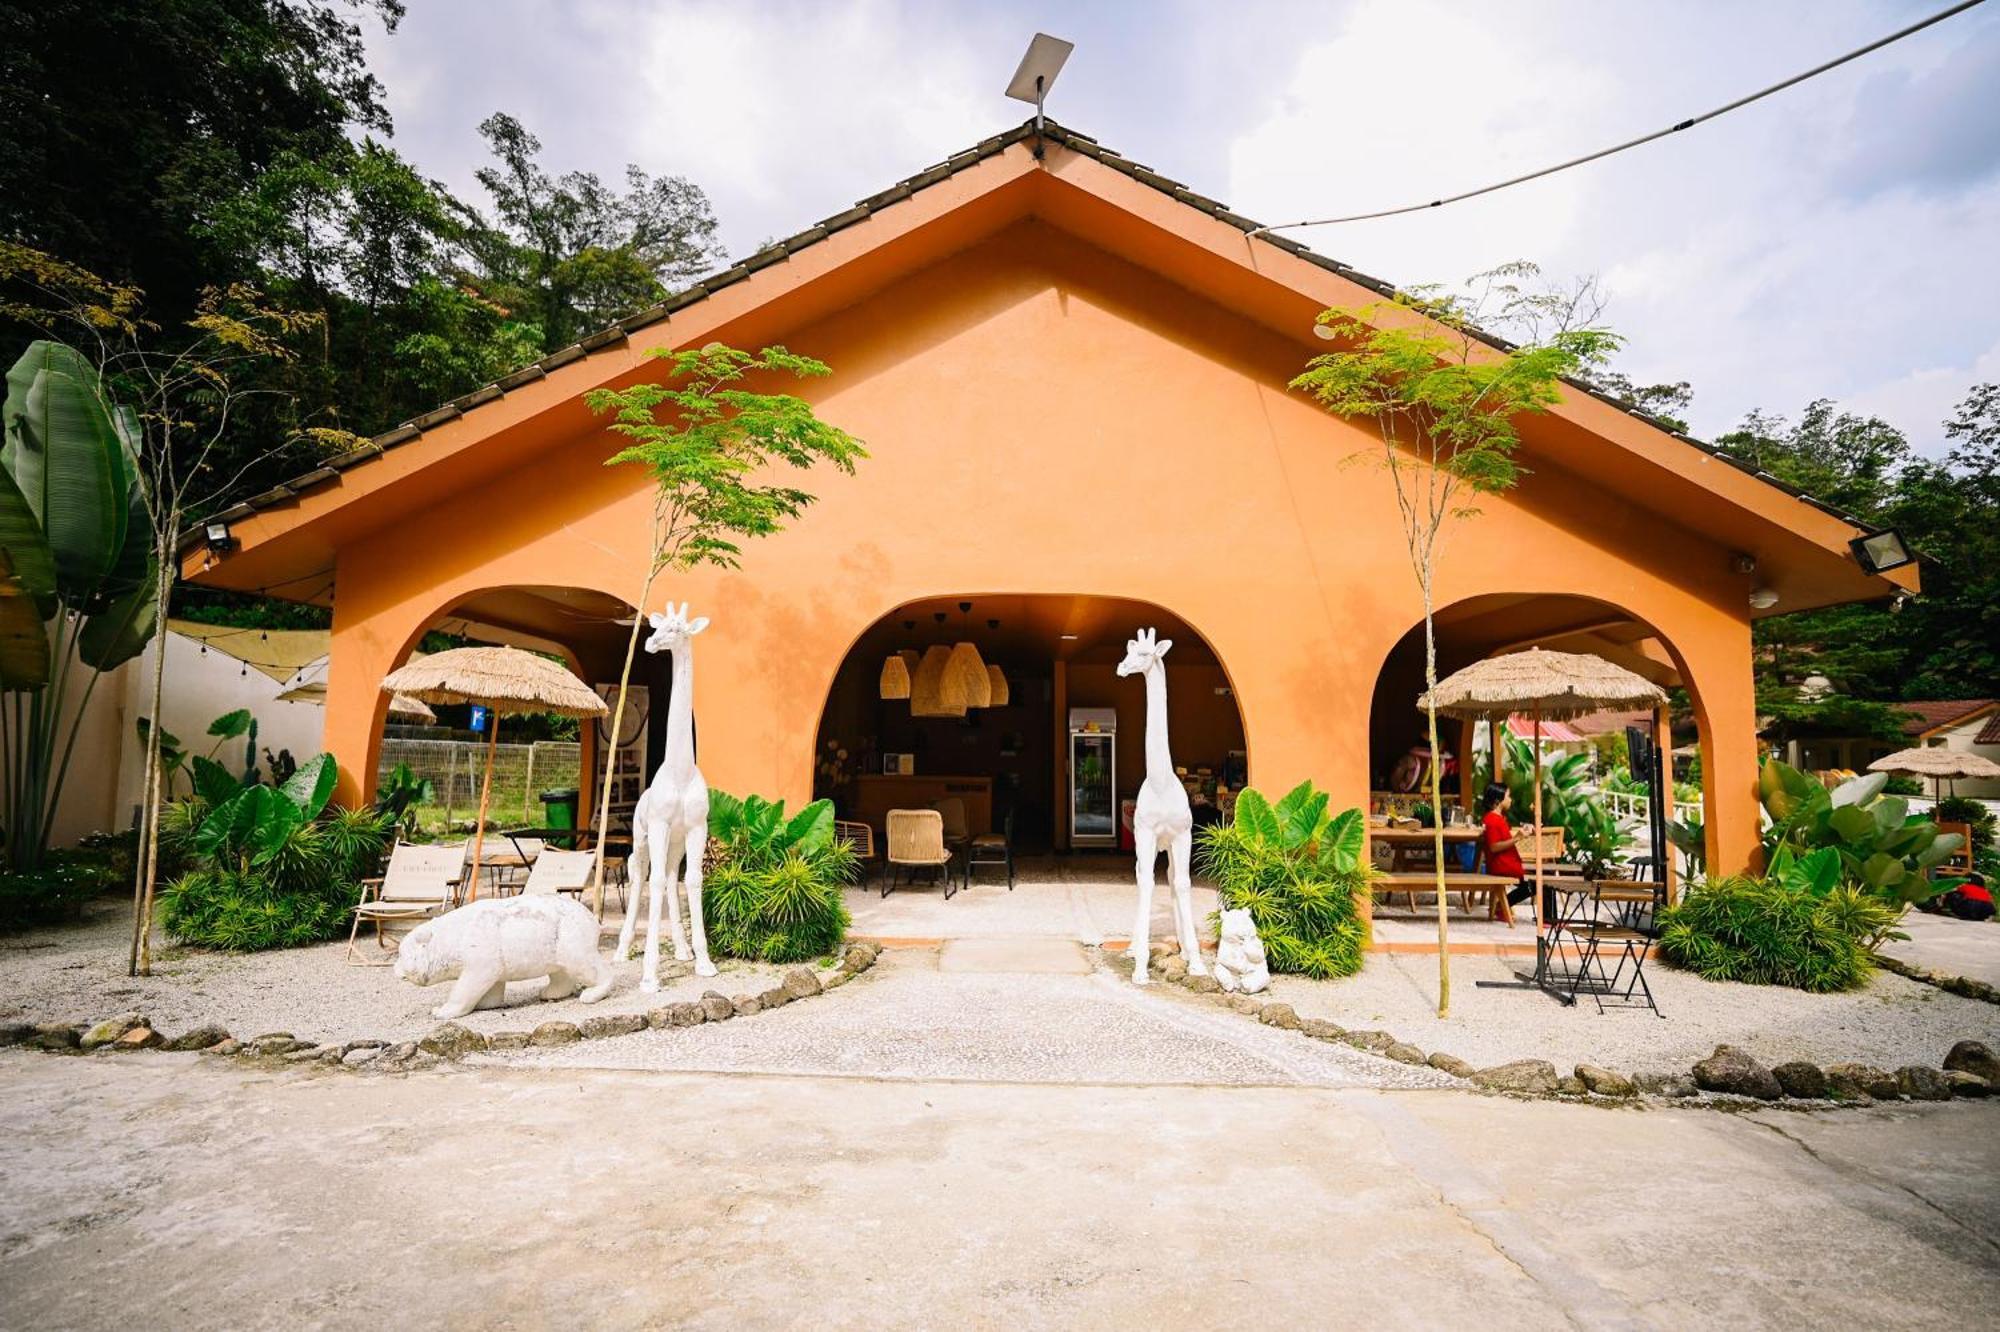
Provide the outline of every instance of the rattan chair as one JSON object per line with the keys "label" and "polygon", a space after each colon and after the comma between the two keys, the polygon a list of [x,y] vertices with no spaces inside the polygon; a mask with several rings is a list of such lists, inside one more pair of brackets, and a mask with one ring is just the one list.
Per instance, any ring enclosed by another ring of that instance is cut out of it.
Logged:
{"label": "rattan chair", "polygon": [[884,899],[900,883],[903,868],[937,870],[947,901],[956,891],[951,869],[952,855],[945,843],[943,816],[935,809],[919,810],[890,810],[887,816],[887,857],[881,892]]}
{"label": "rattan chair", "polygon": [[856,857],[860,885],[866,887],[877,856],[874,832],[871,825],[860,821],[836,819],[834,823],[834,833],[837,838],[848,842]]}

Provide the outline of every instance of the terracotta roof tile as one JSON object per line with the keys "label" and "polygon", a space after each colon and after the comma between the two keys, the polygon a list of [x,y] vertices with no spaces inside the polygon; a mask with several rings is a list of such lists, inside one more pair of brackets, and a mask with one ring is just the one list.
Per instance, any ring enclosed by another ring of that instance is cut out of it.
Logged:
{"label": "terracotta roof tile", "polygon": [[[1984,709],[1994,708],[2000,701],[1989,698],[1903,702],[1895,705],[1916,715],[1904,724],[1904,734],[1914,737],[1974,717]],[[1989,723],[1988,729],[1993,729],[1993,723]]]}

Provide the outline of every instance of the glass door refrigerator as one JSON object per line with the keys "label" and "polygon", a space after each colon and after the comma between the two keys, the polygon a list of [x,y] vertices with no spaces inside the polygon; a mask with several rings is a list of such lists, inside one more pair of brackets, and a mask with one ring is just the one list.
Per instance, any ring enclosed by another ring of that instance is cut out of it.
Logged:
{"label": "glass door refrigerator", "polygon": [[1075,848],[1115,847],[1118,843],[1116,767],[1116,711],[1108,708],[1074,708],[1069,711],[1067,764],[1069,779],[1070,845]]}

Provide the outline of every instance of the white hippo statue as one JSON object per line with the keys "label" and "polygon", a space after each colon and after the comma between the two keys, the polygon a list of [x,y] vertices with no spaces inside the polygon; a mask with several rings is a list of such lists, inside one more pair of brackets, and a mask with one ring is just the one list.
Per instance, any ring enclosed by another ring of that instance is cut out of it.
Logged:
{"label": "white hippo statue", "polygon": [[1221,911],[1220,937],[1213,973],[1226,992],[1257,993],[1266,990],[1271,982],[1264,948],[1248,908]]}
{"label": "white hippo statue", "polygon": [[455,983],[446,1001],[432,1011],[438,1019],[456,1019],[474,1010],[504,1006],[506,983],[547,977],[541,1000],[567,999],[585,985],[579,1001],[594,1004],[611,990],[615,969],[598,954],[598,924],[591,909],[560,895],[537,895],[475,901],[415,928],[401,943],[394,970],[397,977],[423,987],[451,979]]}

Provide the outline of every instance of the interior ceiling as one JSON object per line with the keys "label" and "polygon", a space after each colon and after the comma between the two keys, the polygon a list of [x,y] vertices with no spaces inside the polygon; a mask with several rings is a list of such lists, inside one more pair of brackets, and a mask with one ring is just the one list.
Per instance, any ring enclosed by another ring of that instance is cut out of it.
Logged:
{"label": "interior ceiling", "polygon": [[548,586],[514,586],[486,591],[464,601],[440,618],[434,628],[472,638],[537,647],[556,645],[570,648],[587,661],[621,652],[630,628],[631,607],[624,600],[590,589]]}
{"label": "interior ceiling", "polygon": [[[986,657],[1001,661],[1059,660],[1089,663],[1115,663],[1123,657],[1126,643],[1137,629],[1150,627],[1175,643],[1170,661],[1176,664],[1214,664],[1214,652],[1184,620],[1155,604],[1123,598],[1082,595],[971,595],[913,601],[882,618],[860,637],[850,655],[875,660],[906,647],[918,648],[970,639]],[[970,612],[961,612],[961,602],[970,602]]]}
{"label": "interior ceiling", "polygon": [[1534,647],[1596,655],[1667,688],[1683,684],[1670,653],[1649,626],[1605,604],[1581,597],[1498,594],[1473,598],[1442,609],[1436,614],[1441,656],[1472,659]]}

